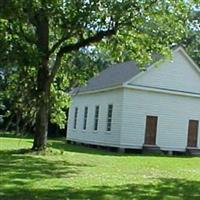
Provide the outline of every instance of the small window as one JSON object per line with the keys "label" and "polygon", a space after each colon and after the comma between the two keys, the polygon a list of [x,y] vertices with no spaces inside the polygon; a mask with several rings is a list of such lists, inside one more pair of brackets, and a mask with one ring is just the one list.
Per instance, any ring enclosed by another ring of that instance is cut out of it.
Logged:
{"label": "small window", "polygon": [[83,126],[83,130],[86,130],[87,123],[88,111],[88,107],[85,107],[84,112],[84,117]]}
{"label": "small window", "polygon": [[77,119],[78,113],[78,109],[79,108],[75,107],[74,118],[74,129],[76,129],[77,125]]}
{"label": "small window", "polygon": [[98,126],[99,114],[99,106],[96,106],[95,109],[94,124],[94,130],[97,131],[98,130]]}
{"label": "small window", "polygon": [[107,131],[111,131],[112,115],[113,109],[113,105],[109,104],[111,105],[108,105],[108,109],[107,120]]}

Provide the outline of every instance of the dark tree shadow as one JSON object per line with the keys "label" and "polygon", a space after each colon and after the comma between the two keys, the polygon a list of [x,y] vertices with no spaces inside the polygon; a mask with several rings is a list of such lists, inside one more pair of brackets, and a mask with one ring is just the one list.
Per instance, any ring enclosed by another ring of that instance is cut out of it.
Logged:
{"label": "dark tree shadow", "polygon": [[54,190],[49,189],[28,189],[26,186],[22,189],[17,187],[9,188],[5,189],[3,193],[2,192],[0,196],[1,200],[34,200],[38,199],[45,200],[55,200],[72,199],[76,200],[80,199],[101,200],[127,200],[131,199],[138,200],[200,200],[200,181],[189,181],[181,179],[159,179],[159,183],[155,184],[152,183],[144,185],[140,184],[134,184],[117,185],[112,187],[108,186],[96,186],[83,190],[70,187],[64,187],[58,188]]}
{"label": "dark tree shadow", "polygon": [[33,191],[27,186],[32,182],[37,182],[37,180],[56,178],[64,178],[68,179],[73,176],[77,176],[81,172],[82,168],[87,167],[93,167],[92,165],[88,165],[83,163],[74,163],[61,159],[59,162],[52,159],[44,159],[43,156],[35,156],[27,154],[26,155],[22,154],[17,150],[9,151],[0,151],[0,200],[5,199],[36,199],[35,194],[37,197],[37,191]]}
{"label": "dark tree shadow", "polygon": [[[117,152],[117,148],[107,147],[103,147],[103,146],[98,148],[97,149],[95,145],[79,144],[71,144],[67,143],[65,138],[54,139],[50,138],[52,139],[48,141],[48,146],[61,151],[62,152],[70,152],[83,153],[100,155],[111,156],[121,156],[126,157],[131,156],[135,156],[156,157],[161,157],[180,158],[192,158],[197,156],[187,155],[184,153],[177,152],[176,154],[172,156],[165,154],[146,153],[142,153],[142,151],[138,150],[128,149],[130,150],[125,153],[119,153]],[[33,138],[29,135],[25,136],[24,135],[20,135],[20,137],[17,135],[8,133],[4,134],[0,132],[0,137],[5,137],[22,139],[24,138],[28,139],[32,139]],[[32,144],[32,141],[27,141],[27,142]],[[20,149],[19,152],[20,154]]]}
{"label": "dark tree shadow", "polygon": [[58,150],[69,152],[83,153],[100,155],[111,156],[121,156],[125,157],[134,156],[156,157],[162,157],[179,158],[183,159],[184,158],[190,158],[195,157],[195,156],[183,154],[178,154],[171,156],[172,155],[163,154],[147,153],[143,153],[137,150],[135,151],[133,150],[128,153],[118,153],[115,148],[115,151],[111,151],[114,149],[108,147],[108,148],[105,147],[95,148],[95,144],[94,146],[92,145],[74,144],[68,144],[64,139],[62,140],[53,140],[49,141],[48,146]]}
{"label": "dark tree shadow", "polygon": [[48,146],[58,150],[69,152],[84,153],[90,154],[105,155],[115,156],[119,156],[120,154],[116,152],[108,151],[107,149],[103,148],[99,149],[95,148],[95,146],[90,145],[90,146],[78,144],[69,144],[64,140],[51,140],[50,142],[49,140]]}

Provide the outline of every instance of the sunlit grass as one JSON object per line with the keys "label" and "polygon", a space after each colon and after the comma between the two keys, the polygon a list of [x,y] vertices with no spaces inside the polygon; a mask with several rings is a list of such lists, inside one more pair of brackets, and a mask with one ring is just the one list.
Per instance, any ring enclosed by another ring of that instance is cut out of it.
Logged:
{"label": "sunlit grass", "polygon": [[33,145],[31,139],[0,137],[0,168],[1,172],[0,177],[0,199],[14,199],[18,200],[25,199],[53,199],[93,199],[98,200],[103,199],[107,200],[126,199],[146,199],[169,200],[174,199],[180,200],[193,199],[195,200],[200,199],[200,158],[194,157],[173,157],[126,154],[120,154],[78,146],[69,145],[60,140],[50,140],[48,150],[46,155],[36,155],[31,153],[23,154],[19,154],[16,150],[23,148],[29,148]]}

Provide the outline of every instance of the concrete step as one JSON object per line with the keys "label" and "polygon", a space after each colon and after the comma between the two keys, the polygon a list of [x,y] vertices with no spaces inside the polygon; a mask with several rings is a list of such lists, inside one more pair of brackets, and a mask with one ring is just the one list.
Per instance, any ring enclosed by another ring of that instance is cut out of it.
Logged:
{"label": "concrete step", "polygon": [[143,148],[143,152],[146,153],[157,153],[162,154],[163,152],[159,149],[161,148],[155,145],[144,145]]}
{"label": "concrete step", "polygon": [[187,147],[186,152],[191,155],[200,156],[200,149],[196,148],[188,148]]}

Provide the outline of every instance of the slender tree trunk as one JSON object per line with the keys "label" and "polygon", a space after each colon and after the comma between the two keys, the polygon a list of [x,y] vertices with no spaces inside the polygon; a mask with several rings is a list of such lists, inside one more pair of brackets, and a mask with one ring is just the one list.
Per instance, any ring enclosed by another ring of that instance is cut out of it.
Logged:
{"label": "slender tree trunk", "polygon": [[17,113],[16,116],[16,132],[19,133],[20,131],[20,122],[21,118],[19,113]]}
{"label": "slender tree trunk", "polygon": [[10,117],[5,129],[7,132],[9,130],[12,123],[12,122],[14,115],[10,115],[12,116]]}

